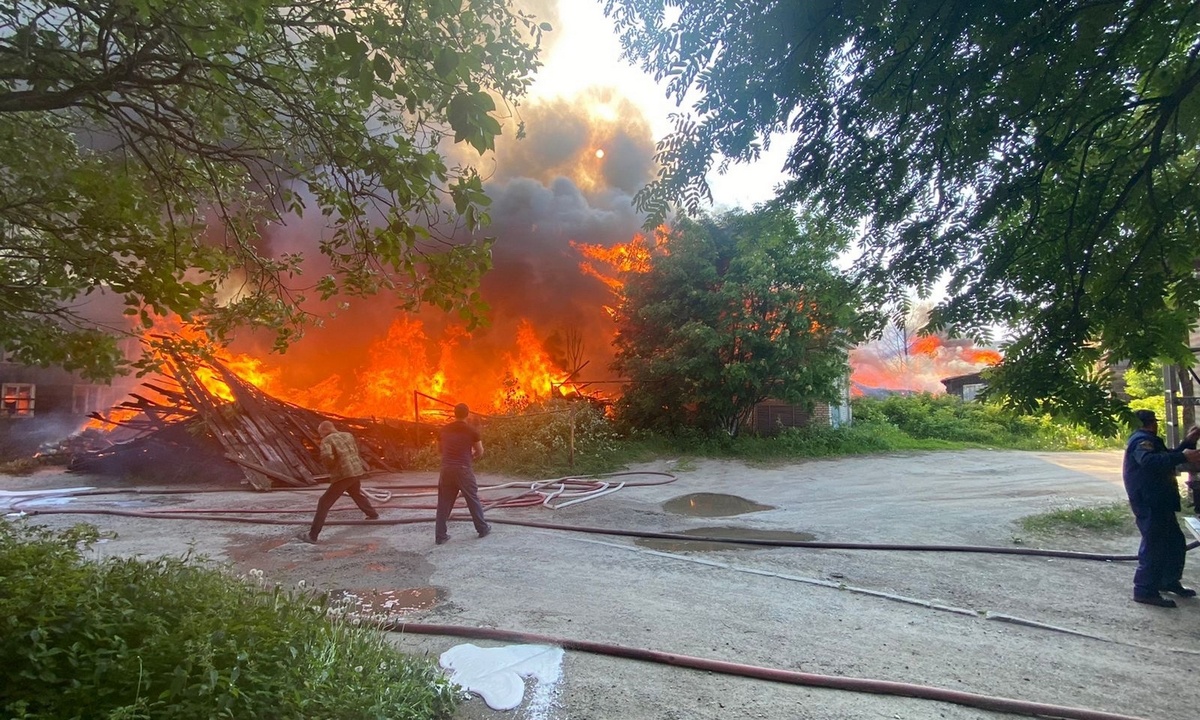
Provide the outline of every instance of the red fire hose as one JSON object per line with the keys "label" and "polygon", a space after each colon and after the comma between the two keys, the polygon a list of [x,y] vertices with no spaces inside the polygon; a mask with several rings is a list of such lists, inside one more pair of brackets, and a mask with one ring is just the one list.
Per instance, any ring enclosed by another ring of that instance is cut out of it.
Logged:
{"label": "red fire hose", "polygon": [[735,663],[633,647],[500,629],[399,622],[381,622],[373,624],[384,631],[393,632],[476,638],[500,641],[552,645],[572,650],[789,684],[932,700],[987,710],[1034,717],[1063,718],[1071,720],[1143,720],[1133,716],[1088,709],[1018,700],[900,682],[826,675]]}

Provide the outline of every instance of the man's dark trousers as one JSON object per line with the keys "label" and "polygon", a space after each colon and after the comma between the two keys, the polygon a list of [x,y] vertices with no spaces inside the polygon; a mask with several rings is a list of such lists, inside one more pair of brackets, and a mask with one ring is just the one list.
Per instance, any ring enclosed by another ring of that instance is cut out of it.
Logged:
{"label": "man's dark trousers", "polygon": [[1138,554],[1139,564],[1134,577],[1134,592],[1137,597],[1149,597],[1158,594],[1161,590],[1172,587],[1179,583],[1186,560],[1186,541],[1174,512],[1158,509],[1143,509],[1135,509],[1135,519],[1142,538]]}
{"label": "man's dark trousers", "polygon": [[474,524],[477,533],[482,534],[486,532],[489,526],[484,519],[482,506],[478,498],[477,482],[472,469],[452,466],[442,469],[439,476],[438,499],[435,526],[435,538],[442,539],[448,537],[447,522],[459,494],[463,495]]}
{"label": "man's dark trousers", "polygon": [[336,501],[343,493],[348,494],[356,504],[368,518],[376,518],[378,514],[361,490],[361,477],[350,477],[331,482],[329,487],[322,495],[318,502],[317,509],[310,530],[310,537],[315,538],[319,535],[324,524],[328,513]]}

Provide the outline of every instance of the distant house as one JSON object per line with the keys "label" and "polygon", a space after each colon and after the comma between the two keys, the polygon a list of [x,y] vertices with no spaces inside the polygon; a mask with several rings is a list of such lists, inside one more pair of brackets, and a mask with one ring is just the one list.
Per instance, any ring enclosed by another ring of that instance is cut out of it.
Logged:
{"label": "distant house", "polygon": [[[56,367],[42,367],[26,365],[15,361],[9,354],[0,349],[0,420],[19,420],[37,417],[84,418],[90,413],[107,411],[123,398],[126,389],[120,389],[107,383],[99,383],[85,380],[75,373]],[[138,342],[135,338],[124,338],[119,343],[119,348],[129,358],[135,357],[142,351]]]}
{"label": "distant house", "polygon": [[814,427],[839,427],[850,424],[852,420],[850,404],[849,378],[841,384],[839,402],[835,404],[818,402],[810,409],[802,405],[795,405],[773,400],[766,400],[756,405],[744,429],[760,435],[773,435],[785,428]]}
{"label": "distant house", "polygon": [[74,374],[58,368],[44,368],[27,366],[0,358],[0,417],[16,420],[51,415],[84,417],[90,413],[109,409],[119,398],[115,397],[115,390],[109,385],[86,382]]}
{"label": "distant house", "polygon": [[987,383],[979,372],[957,376],[943,379],[940,381],[945,387],[948,394],[957,396],[965,401],[973,401],[983,389],[987,387]]}

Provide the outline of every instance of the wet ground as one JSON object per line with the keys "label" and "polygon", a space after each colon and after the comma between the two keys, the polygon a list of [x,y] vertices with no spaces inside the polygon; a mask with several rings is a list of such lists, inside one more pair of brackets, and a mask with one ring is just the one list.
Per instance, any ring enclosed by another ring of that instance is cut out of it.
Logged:
{"label": "wet ground", "polygon": [[771,506],[760,504],[739,496],[717,493],[691,493],[664,502],[662,506],[665,512],[693,517],[726,517],[775,509]]}

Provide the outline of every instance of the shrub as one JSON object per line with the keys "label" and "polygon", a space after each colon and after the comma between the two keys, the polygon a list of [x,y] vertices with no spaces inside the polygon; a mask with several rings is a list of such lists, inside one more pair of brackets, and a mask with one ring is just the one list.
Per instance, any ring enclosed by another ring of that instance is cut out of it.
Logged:
{"label": "shrub", "polygon": [[0,623],[0,662],[6,670],[0,680],[0,708],[8,718],[191,718],[239,717],[368,719],[383,718],[425,719],[449,716],[456,703],[456,690],[432,664],[397,654],[379,634],[329,617],[324,599],[292,595],[277,588],[270,591],[234,579],[220,571],[181,559],[85,561],[83,554],[98,535],[84,525],[59,534],[31,526],[0,524]]}
{"label": "shrub", "polygon": [[1021,415],[991,403],[967,402],[950,395],[919,394],[907,396],[895,395],[884,398],[857,398],[851,403],[855,422],[873,425],[891,425],[914,439],[933,439],[961,443],[1018,449],[1093,449],[1113,446],[1116,440],[1097,436],[1079,427],[1063,423],[1046,416]]}

